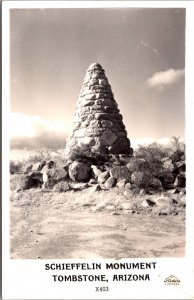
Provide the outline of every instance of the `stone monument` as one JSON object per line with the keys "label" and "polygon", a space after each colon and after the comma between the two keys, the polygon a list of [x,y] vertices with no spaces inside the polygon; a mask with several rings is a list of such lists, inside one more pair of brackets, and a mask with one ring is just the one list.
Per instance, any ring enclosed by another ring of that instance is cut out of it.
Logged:
{"label": "stone monument", "polygon": [[76,107],[75,115],[73,121],[73,131],[67,142],[66,149],[66,155],[71,157],[73,153],[85,152],[86,154],[87,151],[93,155],[98,154],[102,155],[111,154],[123,154],[132,155],[133,151],[130,145],[130,141],[127,137],[127,133],[122,120],[122,116],[119,112],[118,106],[115,100],[109,83],[102,66],[98,63],[93,63],[88,68],[85,76]]}

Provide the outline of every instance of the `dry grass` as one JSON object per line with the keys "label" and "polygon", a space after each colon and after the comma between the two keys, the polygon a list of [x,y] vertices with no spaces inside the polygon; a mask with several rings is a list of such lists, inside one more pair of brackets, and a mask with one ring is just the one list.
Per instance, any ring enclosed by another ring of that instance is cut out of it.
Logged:
{"label": "dry grass", "polygon": [[[13,201],[13,205],[25,206],[32,205],[38,206],[45,205],[54,208],[58,206],[68,211],[74,210],[78,211],[99,212],[105,211],[109,213],[122,214],[156,213],[157,215],[161,211],[167,210],[167,214],[176,214],[185,212],[185,195],[176,194],[172,195],[165,192],[152,195],[141,195],[137,196],[133,195],[131,191],[116,187],[110,190],[102,190],[94,193],[90,187],[81,191],[76,191],[72,190],[64,193],[58,193],[50,191],[43,191],[40,189],[33,189],[17,192],[13,190],[12,191],[10,200]],[[151,200],[159,204],[153,207],[149,206],[145,207],[141,204],[147,200]],[[160,204],[163,200],[164,204]]]}

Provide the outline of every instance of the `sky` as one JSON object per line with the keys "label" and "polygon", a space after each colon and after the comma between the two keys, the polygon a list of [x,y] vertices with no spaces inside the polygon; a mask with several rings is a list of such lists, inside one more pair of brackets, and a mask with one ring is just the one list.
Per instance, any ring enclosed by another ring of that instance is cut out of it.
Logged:
{"label": "sky", "polygon": [[132,145],[139,141],[165,140],[172,136],[179,136],[184,138],[185,124],[184,70],[185,66],[185,9],[171,8],[72,8],[59,9],[12,9],[10,15],[10,75],[12,146],[16,148],[48,146],[63,146],[67,135],[71,132],[76,104],[86,71],[90,64],[96,62],[100,63],[103,67],[117,102]]}

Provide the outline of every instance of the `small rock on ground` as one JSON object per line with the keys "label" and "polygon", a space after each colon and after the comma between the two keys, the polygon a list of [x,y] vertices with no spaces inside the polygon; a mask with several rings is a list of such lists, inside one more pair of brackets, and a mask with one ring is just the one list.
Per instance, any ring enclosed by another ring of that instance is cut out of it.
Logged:
{"label": "small rock on ground", "polygon": [[101,183],[105,183],[106,181],[110,176],[109,172],[107,171],[106,171],[102,173],[98,176],[98,182]]}
{"label": "small rock on ground", "polygon": [[97,184],[93,186],[90,188],[91,193],[92,192],[100,191],[102,189],[100,184]]}
{"label": "small rock on ground", "polygon": [[105,188],[109,189],[115,187],[116,183],[116,179],[112,177],[109,177],[106,181],[104,185],[105,185]]}
{"label": "small rock on ground", "polygon": [[70,185],[66,182],[61,181],[61,182],[58,183],[54,186],[53,191],[58,192],[66,192],[70,190],[71,190],[71,189]]}

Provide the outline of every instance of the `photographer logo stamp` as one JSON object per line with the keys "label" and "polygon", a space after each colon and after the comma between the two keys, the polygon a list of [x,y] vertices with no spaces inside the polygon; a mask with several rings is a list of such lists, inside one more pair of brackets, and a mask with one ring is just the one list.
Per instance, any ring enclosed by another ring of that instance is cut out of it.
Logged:
{"label": "photographer logo stamp", "polygon": [[172,275],[168,277],[164,280],[164,283],[167,285],[179,285],[180,283],[180,281],[176,276]]}

